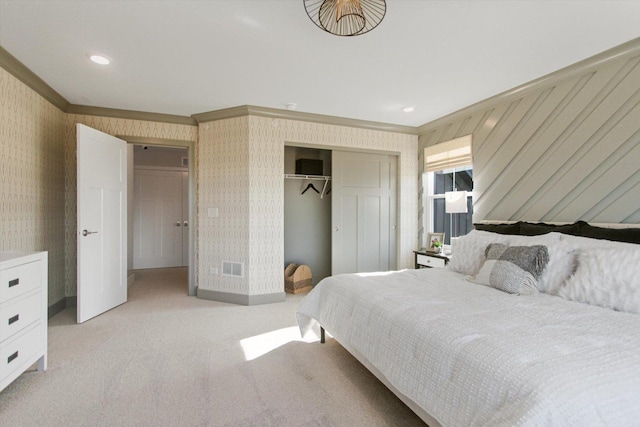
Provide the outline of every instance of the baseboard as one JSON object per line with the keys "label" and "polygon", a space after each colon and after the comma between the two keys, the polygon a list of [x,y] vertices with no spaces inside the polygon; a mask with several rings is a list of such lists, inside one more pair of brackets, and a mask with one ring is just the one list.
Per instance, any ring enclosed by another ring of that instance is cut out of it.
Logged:
{"label": "baseboard", "polygon": [[49,319],[62,311],[67,307],[67,303],[66,298],[63,297],[63,298],[48,307],[48,317]]}
{"label": "baseboard", "polygon": [[77,297],[75,296],[71,296],[73,297],[66,297],[66,306],[67,308],[72,307],[77,307]]}
{"label": "baseboard", "polygon": [[127,282],[127,287],[130,288],[134,283],[136,279],[135,278],[135,273],[131,272],[128,273]]}
{"label": "baseboard", "polygon": [[247,306],[256,305],[269,304],[273,303],[284,302],[286,298],[284,292],[275,293],[269,294],[253,295],[237,294],[217,291],[202,289],[198,288],[197,293],[198,298],[221,302]]}

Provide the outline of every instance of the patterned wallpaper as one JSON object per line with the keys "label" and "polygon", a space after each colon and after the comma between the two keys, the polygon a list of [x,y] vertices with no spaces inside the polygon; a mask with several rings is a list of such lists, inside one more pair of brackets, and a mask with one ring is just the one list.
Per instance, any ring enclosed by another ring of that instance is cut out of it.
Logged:
{"label": "patterned wallpaper", "polygon": [[65,298],[64,273],[65,266],[64,223],[65,188],[63,139],[64,135],[64,113],[6,71],[0,67],[0,162],[1,166],[0,207],[0,222],[2,226],[0,244],[0,250],[48,251],[49,279],[48,303],[51,305]]}
{"label": "patterned wallpaper", "polygon": [[[249,295],[282,293],[283,277],[283,189],[284,145],[309,144],[332,149],[354,149],[399,154],[400,166],[398,249],[400,267],[410,267],[412,263],[411,251],[416,247],[417,213],[417,136],[314,123],[249,116],[217,121],[194,126],[83,115],[65,114],[4,70],[0,68],[0,152],[2,163],[0,212],[2,223],[2,239],[0,250],[49,250],[49,305],[76,294],[76,123],[81,123],[113,135],[192,141],[196,141],[192,170],[196,178],[196,283],[204,289]],[[220,268],[222,259],[246,263],[244,278],[232,278],[210,275],[210,268]],[[219,207],[220,218],[208,218],[208,207]]]}
{"label": "patterned wallpaper", "polygon": [[[64,216],[65,282],[66,296],[77,296],[77,272],[76,207],[77,203],[76,180],[77,167],[76,162],[76,123],[84,124],[93,128],[112,135],[191,141],[197,141],[198,130],[196,126],[145,121],[84,115],[64,114],[64,167],[65,171],[64,182],[65,193],[64,206]],[[194,165],[197,169],[197,160]]]}
{"label": "patterned wallpaper", "polygon": [[[224,292],[249,295],[248,276],[246,270],[243,278],[210,274],[211,268],[217,268],[221,274],[221,261],[243,262],[247,268],[247,255],[249,248],[249,221],[250,215],[249,176],[250,172],[249,157],[249,141],[248,116],[200,124],[199,139],[197,156],[199,164],[198,175],[198,221],[197,235],[199,260],[197,270],[199,288]],[[219,217],[208,217],[208,208],[218,208]]]}
{"label": "patterned wallpaper", "polygon": [[[308,144],[330,149],[363,150],[398,154],[400,171],[398,240],[399,268],[412,267],[412,251],[417,243],[417,137],[410,135],[291,120],[278,120],[255,116],[250,116],[200,124],[199,159],[199,230],[199,286],[203,289],[252,295],[271,294],[283,291],[284,239],[283,229],[284,181],[284,145]],[[210,268],[219,266],[223,260],[245,263],[245,277],[241,279],[210,274]],[[219,218],[207,218],[208,207],[219,207]]]}

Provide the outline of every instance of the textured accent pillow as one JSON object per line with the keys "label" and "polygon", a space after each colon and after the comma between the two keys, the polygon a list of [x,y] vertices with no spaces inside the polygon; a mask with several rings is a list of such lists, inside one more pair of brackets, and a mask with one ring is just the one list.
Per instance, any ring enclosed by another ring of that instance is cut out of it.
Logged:
{"label": "textured accent pillow", "polygon": [[452,256],[447,269],[469,276],[475,275],[483,264],[485,257],[485,250],[488,245],[492,243],[507,243],[510,236],[478,230],[472,230],[471,232],[453,241],[452,250]]}
{"label": "textured accent pillow", "polygon": [[559,296],[569,300],[609,308],[614,310],[640,314],[640,248],[599,248],[592,247],[581,250],[578,256],[578,267],[574,275],[559,290]]}
{"label": "textured accent pillow", "polygon": [[569,243],[578,249],[603,248],[613,248],[621,250],[638,248],[638,244],[633,243],[609,240],[600,239],[562,234],[561,239]]}
{"label": "textured accent pillow", "polygon": [[531,295],[537,294],[538,281],[548,263],[548,254],[547,247],[542,245],[528,246],[508,246],[498,243],[493,243],[486,247],[486,259],[478,274],[471,281],[498,289],[512,294]]}
{"label": "textured accent pillow", "polygon": [[579,251],[571,243],[564,241],[558,241],[556,242],[551,242],[547,244],[548,254],[549,259],[546,267],[538,281],[538,290],[545,293],[557,295],[561,286],[574,274],[577,268],[577,255]]}
{"label": "textured accent pillow", "polygon": [[[541,245],[548,246],[560,241],[565,236],[558,233],[549,233],[544,235],[532,236],[506,235],[473,229],[470,233],[452,241],[452,257],[448,265],[450,270],[469,276],[475,275],[482,266],[485,260],[485,250],[488,245],[492,243],[503,243],[512,246],[526,246]],[[568,273],[563,279],[567,279]]]}

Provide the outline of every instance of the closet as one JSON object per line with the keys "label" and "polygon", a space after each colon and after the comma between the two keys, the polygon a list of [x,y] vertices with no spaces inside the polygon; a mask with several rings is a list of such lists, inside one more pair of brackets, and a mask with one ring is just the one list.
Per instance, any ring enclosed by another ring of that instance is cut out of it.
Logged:
{"label": "closet", "polygon": [[[315,149],[287,146],[285,150],[284,199],[284,253],[285,267],[291,263],[308,265],[311,269],[314,285],[324,278],[333,274],[392,270],[396,269],[397,249],[397,156],[388,154],[353,152],[338,150]],[[318,167],[318,161],[322,161],[322,167]]]}
{"label": "closet", "polygon": [[[330,150],[285,146],[284,189],[284,255],[285,267],[291,263],[308,265],[311,270],[314,285],[331,274],[331,155]],[[306,162],[306,160],[322,161],[322,173],[310,175],[304,174],[296,174],[296,162],[301,166],[313,164],[318,162]]]}

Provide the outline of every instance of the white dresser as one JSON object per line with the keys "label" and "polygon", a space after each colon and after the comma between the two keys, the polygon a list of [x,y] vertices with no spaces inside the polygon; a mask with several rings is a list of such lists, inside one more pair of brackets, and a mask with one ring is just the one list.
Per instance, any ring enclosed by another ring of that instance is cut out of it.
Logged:
{"label": "white dresser", "polygon": [[47,252],[0,252],[0,391],[36,362],[39,372],[47,369],[47,343],[48,263]]}

